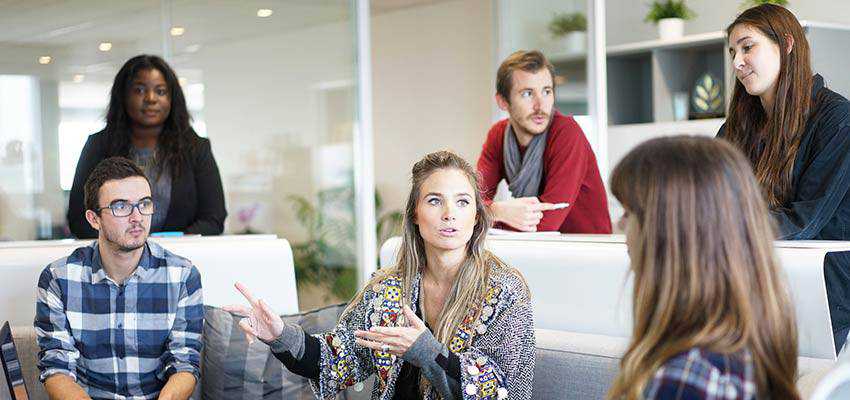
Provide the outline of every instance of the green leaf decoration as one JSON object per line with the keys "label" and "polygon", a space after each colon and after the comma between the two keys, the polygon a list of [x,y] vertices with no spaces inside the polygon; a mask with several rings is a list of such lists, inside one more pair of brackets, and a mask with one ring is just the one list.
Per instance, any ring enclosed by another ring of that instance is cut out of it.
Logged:
{"label": "green leaf decoration", "polygon": [[716,109],[720,108],[721,104],[721,99],[719,98],[715,98],[711,103],[711,107],[712,109]]}
{"label": "green leaf decoration", "polygon": [[711,74],[705,73],[698,78],[694,87],[692,99],[693,107],[694,111],[698,114],[703,114],[703,116],[707,116],[715,114],[722,114],[723,102],[722,89],[718,80],[714,78]]}
{"label": "green leaf decoration", "polygon": [[719,93],[719,85],[714,85],[711,90],[709,97],[713,98],[718,97]]}

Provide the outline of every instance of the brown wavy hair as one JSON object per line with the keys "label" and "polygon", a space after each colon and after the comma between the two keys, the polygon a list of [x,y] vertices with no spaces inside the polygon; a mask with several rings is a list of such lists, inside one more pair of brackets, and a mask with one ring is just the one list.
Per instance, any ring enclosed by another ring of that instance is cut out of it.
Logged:
{"label": "brown wavy hair", "polygon": [[725,354],[749,351],[752,356],[759,398],[800,399],[794,384],[797,371],[797,328],[786,285],[773,251],[773,228],[748,160],[728,142],[709,138],[680,136],[650,140],[633,149],[614,169],[611,180],[612,192],[629,214],[629,252],[634,279],[632,340],[620,364],[620,371],[608,394],[609,399],[639,399],[658,368],[671,358],[694,347]]}
{"label": "brown wavy hair", "polygon": [[[726,29],[727,37],[738,25],[745,25],[757,29],[780,47],[780,68],[774,103],[769,113],[765,112],[758,97],[747,93],[740,81],[736,80],[726,122],[725,138],[744,152],[750,160],[756,177],[762,188],[766,200],[771,207],[781,207],[791,196],[792,174],[793,168],[810,110],[813,81],[810,60],[810,48],[802,27],[794,15],[783,7],[771,4],[764,4],[743,11]],[[794,40],[789,53],[789,38]]]}

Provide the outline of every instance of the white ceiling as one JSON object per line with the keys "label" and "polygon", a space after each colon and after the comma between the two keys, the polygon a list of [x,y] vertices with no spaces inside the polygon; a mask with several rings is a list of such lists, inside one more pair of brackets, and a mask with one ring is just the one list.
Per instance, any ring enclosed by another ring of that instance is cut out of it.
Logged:
{"label": "white ceiling", "polygon": [[[352,19],[353,1],[345,0],[129,0],[0,0],[0,73],[20,73],[69,79],[66,75],[77,73],[96,74],[101,71],[111,74],[128,58],[141,52],[161,53],[163,38],[162,32],[170,27],[162,24],[170,14],[172,25],[185,27],[185,35],[178,37],[166,37],[174,55],[179,56],[204,45],[282,33],[311,26]],[[385,13],[404,8],[422,6],[448,0],[371,0],[372,14]],[[260,8],[270,8],[275,12],[270,18],[257,18],[256,11]],[[50,55],[55,60],[49,66],[38,65],[36,60],[42,55]],[[97,49],[99,42],[113,42],[113,51],[102,52]]]}

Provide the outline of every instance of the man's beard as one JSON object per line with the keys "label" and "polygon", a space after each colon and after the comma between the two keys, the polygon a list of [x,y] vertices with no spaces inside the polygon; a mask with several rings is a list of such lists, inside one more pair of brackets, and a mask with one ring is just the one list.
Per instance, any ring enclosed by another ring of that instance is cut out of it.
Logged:
{"label": "man's beard", "polygon": [[[524,131],[523,133],[527,134],[532,136],[541,134],[547,131],[552,123],[553,117],[553,113],[548,113],[538,112],[530,115],[522,120],[527,124],[518,124],[520,128]],[[539,132],[528,129],[527,125],[533,126],[535,125],[532,119],[536,116],[545,116],[546,122],[544,128]]]}
{"label": "man's beard", "polygon": [[[140,248],[146,243],[147,234],[140,238],[142,240],[137,244],[133,243],[129,245],[126,245],[120,242],[121,236],[112,234],[108,229],[105,233],[105,237],[106,241],[114,246],[117,251],[124,252],[131,252]],[[137,226],[134,226],[128,229],[128,230],[136,228],[142,226],[141,225]]]}

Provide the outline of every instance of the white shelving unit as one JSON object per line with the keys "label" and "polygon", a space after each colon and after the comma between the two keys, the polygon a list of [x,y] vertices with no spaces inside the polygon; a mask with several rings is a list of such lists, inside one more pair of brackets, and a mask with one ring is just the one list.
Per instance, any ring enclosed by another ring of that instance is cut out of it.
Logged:
{"label": "white shelving unit", "polygon": [[[691,135],[714,136],[726,118],[697,119],[682,121],[674,121],[672,101],[673,93],[682,91],[690,93],[698,77],[707,71],[722,81],[724,93],[724,110],[727,106],[735,83],[724,30],[684,36],[671,41],[653,40],[606,47],[607,74],[608,120],[606,148],[607,165],[600,166],[606,176],[625,154],[640,143],[656,137],[687,134]],[[801,21],[811,48],[813,72],[821,74],[825,79],[828,87],[846,96],[850,94],[850,76],[845,71],[849,61],[846,43],[850,43],[850,26]],[[620,205],[609,196],[611,216],[616,219],[623,213]],[[576,63],[574,55],[563,59]]]}
{"label": "white shelving unit", "polygon": [[[675,121],[673,110],[673,95],[678,92],[688,93],[688,108],[690,112],[690,92],[699,76],[708,71],[722,83],[725,111],[735,83],[726,42],[726,33],[722,30],[688,35],[672,40],[656,39],[604,47],[594,47],[596,43],[605,42],[605,0],[542,0],[530,8],[520,0],[495,0],[499,33],[494,71],[503,58],[515,50],[536,48],[544,51],[556,68],[556,107],[567,113],[590,115],[586,134],[596,152],[600,171],[607,184],[608,174],[626,153],[640,143],[655,137],[684,134],[714,136],[726,118],[694,119]],[[850,61],[850,26],[802,20],[811,49],[813,71],[822,75],[831,89],[850,98],[850,75],[846,72]],[[544,39],[545,27],[553,11],[587,11],[589,24],[587,51],[601,59],[592,67],[585,52],[566,52]],[[616,220],[622,213],[619,204],[609,195],[611,216]],[[605,116],[601,122],[594,120],[595,110]],[[698,117],[689,112],[688,118]]]}
{"label": "white shelving unit", "polygon": [[[651,40],[606,47],[607,77],[606,82],[608,102],[608,125],[614,127],[621,125],[674,121],[672,102],[673,92],[690,92],[699,76],[708,72],[721,80],[727,102],[735,82],[727,49],[724,30],[684,36],[673,40]],[[836,24],[801,21],[812,49],[812,69],[826,78],[829,87],[843,94],[850,94],[850,75],[846,74],[846,45],[850,39],[850,27]],[[585,53],[557,53],[550,56],[559,74],[566,77],[569,83],[572,76],[586,76]],[[576,86],[586,82],[573,82],[568,89],[577,93],[582,91]]]}
{"label": "white shelving unit", "polygon": [[[543,45],[521,33],[532,32],[547,21],[549,16],[542,12],[535,13],[534,26],[514,26],[510,16],[520,12],[520,1],[498,0],[500,34],[498,46],[500,59],[519,48],[542,48],[556,68],[556,106],[567,113],[594,115],[593,103],[604,118],[595,131],[586,132],[596,152],[600,170],[606,182],[609,172],[626,153],[640,143],[655,137],[681,134],[714,136],[726,118],[675,120],[672,100],[676,92],[687,92],[690,112],[690,93],[700,75],[709,72],[721,82],[724,96],[723,110],[726,109],[735,81],[727,48],[725,32],[721,30],[684,36],[673,40],[656,39],[604,47],[593,47],[605,37],[604,17],[596,19],[594,12],[604,16],[605,3],[601,0],[586,0],[586,9],[593,24],[588,31],[588,51],[604,59],[605,69],[593,67],[597,74],[591,74],[587,52],[559,52],[555,47]],[[846,74],[846,65],[850,65],[850,53],[846,50],[850,39],[850,26],[802,20],[810,47],[813,71],[822,75],[831,89],[850,98],[850,74]],[[621,211],[613,198],[609,198],[612,218],[619,218]],[[551,9],[565,8],[555,0],[543,2]],[[688,118],[698,118],[696,114],[689,112]],[[523,9],[523,15],[531,12]]]}
{"label": "white shelving unit", "polygon": [[732,76],[723,32],[712,32],[703,34],[689,35],[670,41],[653,40],[609,47],[607,52],[608,74],[607,87],[609,102],[608,126],[639,123],[664,122],[674,122],[672,95],[677,92],[689,93],[698,77],[707,72],[721,80],[728,98],[728,89]]}
{"label": "white shelving unit", "polygon": [[[652,40],[607,47],[608,140],[607,153],[609,172],[629,149],[642,142],[654,137],[679,134],[688,134],[714,136],[725,118],[716,118],[700,120],[675,121],[673,115],[672,97],[675,92],[687,92],[689,96],[696,79],[707,71],[723,81],[725,110],[735,83],[724,30],[684,36],[678,39],[666,41]],[[850,26],[801,21],[812,49],[812,70],[823,75],[830,89],[846,95],[850,93],[850,76],[845,72],[848,59],[846,47],[850,40]]]}

